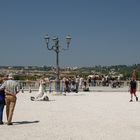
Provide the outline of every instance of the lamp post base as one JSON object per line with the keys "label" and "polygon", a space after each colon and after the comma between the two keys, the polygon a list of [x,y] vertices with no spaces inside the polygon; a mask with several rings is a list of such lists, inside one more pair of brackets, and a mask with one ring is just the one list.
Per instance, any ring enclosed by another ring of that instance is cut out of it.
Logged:
{"label": "lamp post base", "polygon": [[60,89],[60,80],[56,80],[55,83],[55,91],[58,91],[59,93]]}

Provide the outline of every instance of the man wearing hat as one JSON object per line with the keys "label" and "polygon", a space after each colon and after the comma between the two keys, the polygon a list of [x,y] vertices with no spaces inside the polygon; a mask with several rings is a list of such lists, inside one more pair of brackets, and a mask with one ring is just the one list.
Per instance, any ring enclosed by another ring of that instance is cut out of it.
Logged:
{"label": "man wearing hat", "polygon": [[12,73],[10,73],[8,77],[8,81],[7,79],[3,84],[0,89],[3,89],[1,88],[5,89],[6,97],[6,111],[7,121],[7,125],[12,125],[12,120],[13,114],[15,107],[17,98],[16,95],[19,91],[19,86],[18,82],[15,81]]}

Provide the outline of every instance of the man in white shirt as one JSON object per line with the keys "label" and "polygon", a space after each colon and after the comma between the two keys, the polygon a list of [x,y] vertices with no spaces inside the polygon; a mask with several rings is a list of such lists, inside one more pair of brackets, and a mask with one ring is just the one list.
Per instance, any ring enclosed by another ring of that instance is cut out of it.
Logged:
{"label": "man in white shirt", "polygon": [[15,107],[17,98],[16,96],[19,91],[19,86],[18,82],[15,81],[13,76],[14,75],[10,74],[9,73],[8,80],[5,81],[1,87],[1,88],[5,89],[6,97],[6,111],[7,121],[7,125],[11,125],[13,124],[12,121],[13,114]]}

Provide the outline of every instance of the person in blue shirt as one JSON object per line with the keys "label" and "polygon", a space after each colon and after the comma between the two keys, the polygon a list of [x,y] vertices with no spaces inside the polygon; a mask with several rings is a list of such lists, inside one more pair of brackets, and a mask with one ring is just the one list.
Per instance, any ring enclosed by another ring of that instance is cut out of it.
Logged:
{"label": "person in blue shirt", "polygon": [[[5,93],[4,89],[2,90],[0,90],[0,125],[4,124],[3,121],[3,112],[5,104]],[[1,79],[0,77],[0,87],[2,85],[3,81],[2,77]]]}

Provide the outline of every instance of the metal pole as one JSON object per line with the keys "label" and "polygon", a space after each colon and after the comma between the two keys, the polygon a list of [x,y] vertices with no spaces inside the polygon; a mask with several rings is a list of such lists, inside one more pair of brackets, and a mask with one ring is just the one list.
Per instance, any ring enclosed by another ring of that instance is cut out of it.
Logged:
{"label": "metal pole", "polygon": [[56,55],[56,76],[57,74],[56,81],[56,92],[60,92],[60,84],[59,73],[60,75],[59,68],[59,48],[57,48]]}

